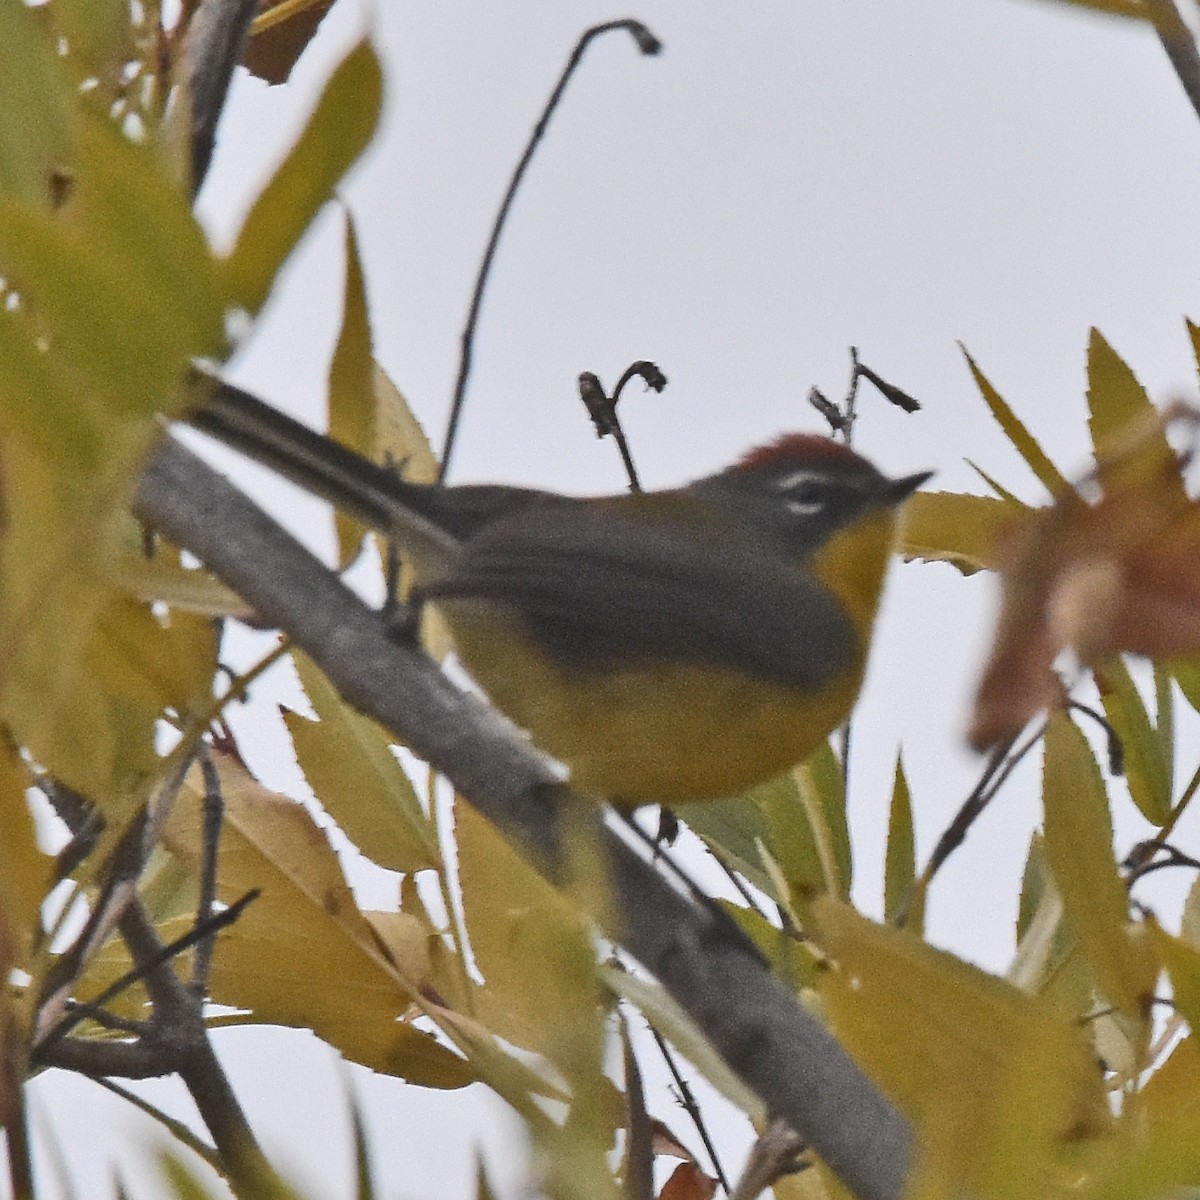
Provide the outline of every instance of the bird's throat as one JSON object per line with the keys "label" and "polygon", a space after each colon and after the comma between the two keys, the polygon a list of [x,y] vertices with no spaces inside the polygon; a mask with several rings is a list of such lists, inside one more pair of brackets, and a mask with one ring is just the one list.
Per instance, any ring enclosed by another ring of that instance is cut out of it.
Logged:
{"label": "bird's throat", "polygon": [[812,558],[813,572],[839,599],[849,614],[861,644],[866,646],[878,606],[884,575],[888,566],[896,535],[895,511],[886,509],[865,517],[831,537]]}

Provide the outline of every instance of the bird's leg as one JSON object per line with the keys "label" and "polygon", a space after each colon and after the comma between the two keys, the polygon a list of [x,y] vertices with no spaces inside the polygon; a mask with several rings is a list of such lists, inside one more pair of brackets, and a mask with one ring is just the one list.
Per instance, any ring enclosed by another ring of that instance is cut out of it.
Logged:
{"label": "bird's leg", "polygon": [[424,602],[418,598],[410,597],[408,602],[397,601],[393,597],[380,612],[386,624],[388,637],[394,642],[417,647],[420,643],[420,633]]}
{"label": "bird's leg", "polygon": [[654,856],[658,857],[660,847],[668,847],[673,846],[679,834],[680,828],[679,820],[672,810],[666,805],[659,805],[659,812],[658,827],[654,840]]}
{"label": "bird's leg", "polygon": [[725,938],[765,965],[770,966],[763,954],[727,911],[692,878],[669,853],[663,850],[662,814],[668,814],[675,827],[672,837],[678,832],[679,821],[665,806],[661,809],[659,833],[653,837],[635,821],[633,808],[616,806],[616,811],[621,819],[640,841],[650,849],[654,861],[662,861],[691,897],[711,915],[715,929]]}

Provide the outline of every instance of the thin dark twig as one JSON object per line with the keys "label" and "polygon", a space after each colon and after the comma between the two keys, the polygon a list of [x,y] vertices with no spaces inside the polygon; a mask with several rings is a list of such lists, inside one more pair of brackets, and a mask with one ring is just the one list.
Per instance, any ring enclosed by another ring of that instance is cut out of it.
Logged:
{"label": "thin dark twig", "polygon": [[578,41],[532,132],[529,140],[518,162],[496,217],[477,275],[466,324],[462,333],[459,368],[439,470],[438,482],[444,481],[453,451],[472,363],[474,340],[484,292],[507,217],[524,176],[553,115],[588,46],[594,38],[621,28],[629,32],[643,55],[656,55],[663,48],[657,38],[639,20],[623,19],[599,24],[585,31]]}
{"label": "thin dark twig", "polygon": [[653,1184],[653,1128],[646,1108],[642,1074],[634,1052],[628,1026],[624,1013],[619,1013],[619,1027],[622,1052],[627,1116],[627,1132],[622,1177],[622,1194],[626,1200],[652,1200],[655,1194]]}
{"label": "thin dark twig", "polygon": [[1145,872],[1143,868],[1149,866],[1159,850],[1168,844],[1167,840],[1172,834],[1179,820],[1186,811],[1200,788],[1200,767],[1197,767],[1178,801],[1172,809],[1168,817],[1152,838],[1138,843],[1126,857],[1122,865],[1130,872],[1125,881],[1130,889]]}
{"label": "thin dark twig", "polygon": [[[222,1171],[236,1196],[276,1195],[281,1185],[278,1176],[262,1152],[245,1113],[213,1049],[202,1015],[202,1004],[188,985],[178,978],[169,962],[161,962],[146,975],[146,990],[154,1006],[155,1057],[168,1061],[187,1089],[223,1160]],[[135,900],[123,914],[119,930],[135,962],[148,963],[161,957],[162,943],[140,900]]]}
{"label": "thin dark twig", "polygon": [[852,441],[853,428],[857,418],[859,380],[866,379],[888,401],[910,414],[920,410],[922,404],[911,395],[887,380],[860,360],[857,347],[850,346],[851,368],[850,378],[845,396],[840,403],[833,402],[817,387],[811,387],[807,400],[826,420],[833,434],[840,435],[848,446]]}
{"label": "thin dark twig", "polygon": [[996,747],[990,755],[978,782],[940,837],[928,862],[905,901],[897,911],[893,922],[899,927],[904,927],[916,899],[927,890],[934,877],[950,856],[963,842],[970,828],[986,808],[1017,766],[1045,734],[1047,724],[1043,723],[1023,744],[1013,750],[1017,738],[1010,738]]}
{"label": "thin dark twig", "polygon": [[656,364],[647,360],[640,360],[627,367],[610,396],[605,389],[598,375],[587,370],[578,376],[579,393],[599,438],[612,437],[617,444],[628,479],[630,492],[637,493],[642,490],[635,464],[617,410],[622,391],[633,378],[641,378],[649,388],[661,393],[667,383],[666,377]]}
{"label": "thin dark twig", "polygon": [[[104,1009],[95,1007],[94,1003],[89,1004],[85,1002],[83,1006],[88,1010],[82,1015],[104,1028],[137,1036],[143,1036],[147,1031],[149,1022],[121,1017]],[[72,999],[67,1002],[66,1011],[70,1013],[77,1012],[81,1007],[81,1002]]]}
{"label": "thin dark twig", "polygon": [[920,402],[908,393],[886,380],[876,372],[865,364],[856,361],[855,367],[857,376],[866,379],[887,399],[903,411],[911,414],[920,410],[921,406]]}
{"label": "thin dark twig", "polygon": [[725,861],[706,843],[705,847],[716,862],[730,883],[750,908],[766,920],[770,919],[767,913],[759,903],[747,884],[733,867]]}
{"label": "thin dark twig", "polygon": [[1134,884],[1149,874],[1172,867],[1184,867],[1195,870],[1200,869],[1200,860],[1168,843],[1150,843],[1154,847],[1152,853],[1158,856],[1130,862],[1136,856],[1132,853],[1126,860],[1129,871],[1125,881],[1127,888],[1132,888]]}
{"label": "thin dark twig", "polygon": [[848,446],[852,443],[854,426],[857,418],[857,404],[858,386],[861,375],[857,346],[850,346],[851,372],[846,398],[842,407],[844,421],[841,431],[844,441]]}
{"label": "thin dark twig", "polygon": [[120,993],[167,963],[192,946],[237,920],[243,911],[261,892],[253,888],[228,908],[211,916],[202,926],[199,922],[185,934],[171,942],[161,946],[152,954],[126,972],[90,1001],[79,1002],[38,1040],[34,1054],[35,1060],[83,1020],[92,1015]]}
{"label": "thin dark twig", "polygon": [[698,1103],[687,1081],[680,1072],[676,1061],[666,1041],[652,1025],[647,1026],[670,1073],[676,1087],[680,1104],[684,1108],[700,1136],[713,1167],[714,1172],[726,1194],[730,1193],[730,1185],[705,1122]]}
{"label": "thin dark twig", "polygon": [[667,383],[666,377],[656,364],[647,360],[640,360],[631,364],[620,377],[612,393],[611,404],[613,423],[612,435],[617,445],[628,476],[631,491],[638,492],[642,490],[626,437],[617,412],[617,407],[624,389],[634,378],[641,378],[649,388],[661,394]]}
{"label": "thin dark twig", "polygon": [[1098,710],[1080,701],[1068,700],[1067,705],[1068,709],[1087,716],[1101,728],[1105,736],[1109,770],[1113,776],[1123,776],[1125,772],[1125,762],[1124,747],[1120,736],[1110,721]]}
{"label": "thin dark twig", "polygon": [[201,998],[206,997],[216,930],[211,925],[216,900],[217,880],[217,863],[224,810],[221,782],[209,746],[202,745],[199,756],[205,787],[202,803],[202,852],[199,899],[194,929],[207,928],[208,932],[197,940],[193,962],[192,987]]}
{"label": "thin dark twig", "polygon": [[159,1123],[176,1139],[186,1146],[220,1173],[224,1166],[223,1160],[215,1148],[198,1137],[191,1128],[156,1107],[137,1094],[104,1076],[89,1076],[93,1082],[134,1106]]}
{"label": "thin dark twig", "polygon": [[746,953],[767,965],[765,957],[750,937],[744,932],[731,915],[688,874],[673,856],[662,848],[661,841],[648,833],[638,824],[633,812],[619,808],[614,810],[621,821],[651,853],[651,862],[662,862],[691,898],[709,912],[732,943],[739,945]]}
{"label": "thin dark twig", "polygon": [[1160,42],[1195,112],[1200,116],[1200,58],[1194,37],[1179,12],[1174,0],[1151,0],[1149,6],[1151,19]]}
{"label": "thin dark twig", "polygon": [[629,483],[629,491],[636,493],[642,491],[637,471],[625,436],[615,410],[615,398],[607,395],[598,376],[592,372],[583,372],[577,377],[580,396],[589,412],[598,437],[612,436],[617,445]]}

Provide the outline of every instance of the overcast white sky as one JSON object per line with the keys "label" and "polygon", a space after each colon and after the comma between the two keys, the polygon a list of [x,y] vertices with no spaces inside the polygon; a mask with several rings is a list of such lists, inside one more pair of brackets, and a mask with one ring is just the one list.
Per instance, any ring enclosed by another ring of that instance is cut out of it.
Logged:
{"label": "overcast white sky", "polygon": [[[362,29],[371,29],[389,78],[386,125],[344,192],[360,235],[379,355],[439,443],[457,366],[458,341],[481,248],[514,162],[572,44],[586,26],[621,15],[641,18],[666,44],[660,58],[642,58],[624,34],[594,43],[519,196],[490,287],[452,479],[497,479],[583,492],[619,489],[624,481],[613,446],[596,442],[573,389],[577,373],[590,368],[610,382],[631,359],[654,358],[671,380],[663,396],[630,394],[622,415],[647,486],[669,485],[706,472],[783,429],[821,427],[804,398],[811,384],[840,395],[854,343],[867,363],[924,401],[924,412],[909,417],[865,395],[856,444],[891,474],[936,467],[935,487],[975,489],[967,457],[1031,501],[1042,497],[977,398],[956,343],[961,340],[1064,469],[1086,462],[1083,361],[1089,325],[1098,325],[1158,397],[1195,383],[1183,315],[1198,317],[1200,128],[1154,37],[1134,25],[1037,0],[748,1],[739,5],[652,0],[618,12],[589,0],[525,0],[521,3],[341,0],[286,89],[238,77],[201,210],[215,237],[226,240],[338,57]],[[937,565],[896,568],[856,729],[851,801],[862,904],[877,905],[893,753],[904,745],[923,855],[971,786],[979,765],[961,746],[966,704],[984,645],[994,585]],[[341,1101],[331,1054],[300,1034],[234,1032],[218,1042],[267,1147],[324,1197],[350,1195],[349,1148],[320,1111]],[[515,1129],[493,1104],[419,1091],[354,1071],[375,1131],[383,1196],[461,1198],[471,1186],[473,1145],[486,1139],[511,1184],[521,1179]],[[1035,770],[1018,779],[945,871],[929,912],[933,940],[997,970],[1010,958],[1018,876],[1037,811]],[[238,379],[302,417],[316,413],[340,311],[341,225],[330,213],[297,256],[280,297],[238,366]],[[70,1124],[75,1183],[98,1183],[113,1144],[143,1136],[146,1125],[88,1085],[48,1077],[34,1089],[43,1106],[88,1105],[91,1117]],[[318,547],[330,544],[322,510],[275,487],[267,495]],[[296,782],[290,764],[266,763],[279,787]],[[1117,814],[1122,845],[1140,833],[1125,810]],[[691,1137],[682,1119],[660,1100],[658,1111]],[[735,1147],[745,1130],[733,1122],[724,1140]]]}

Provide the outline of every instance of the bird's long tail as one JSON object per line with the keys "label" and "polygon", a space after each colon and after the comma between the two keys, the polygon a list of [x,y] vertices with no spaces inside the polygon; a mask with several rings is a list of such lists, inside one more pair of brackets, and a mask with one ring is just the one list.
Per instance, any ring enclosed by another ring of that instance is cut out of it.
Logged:
{"label": "bird's long tail", "polygon": [[458,538],[418,512],[426,486],[411,484],[332,439],[318,433],[282,413],[247,392],[213,377],[196,373],[194,389],[198,404],[185,418],[187,423],[273,470],[386,535],[396,537],[418,561],[442,562],[458,548]]}

